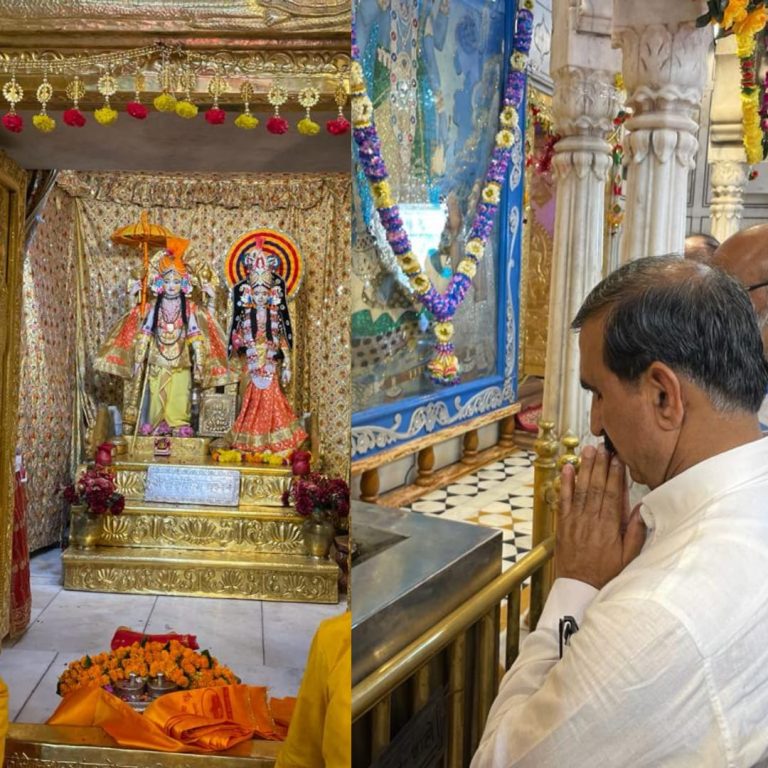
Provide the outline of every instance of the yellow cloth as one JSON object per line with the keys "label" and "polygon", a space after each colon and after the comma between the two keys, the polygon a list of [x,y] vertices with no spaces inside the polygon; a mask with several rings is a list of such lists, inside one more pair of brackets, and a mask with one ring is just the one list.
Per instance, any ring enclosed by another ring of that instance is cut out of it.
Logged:
{"label": "yellow cloth", "polygon": [[100,726],[122,746],[151,749],[172,752],[211,752],[224,750],[254,737],[272,740],[281,740],[283,729],[274,723],[266,699],[266,688],[246,685],[232,685],[183,691],[163,695],[148,706],[143,715],[136,712],[126,703],[101,688],[84,688],[67,695],[47,723],[53,725]]}
{"label": "yellow cloth", "polygon": [[277,757],[275,768],[348,768],[351,764],[351,612],[321,622],[312,642],[294,713],[291,719],[287,738]]}
{"label": "yellow cloth", "polygon": [[189,368],[183,369],[153,368],[149,380],[150,403],[149,422],[155,428],[163,419],[172,428],[190,424],[191,415],[190,406],[191,372]]}
{"label": "yellow cloth", "polygon": [[8,688],[2,678],[0,678],[0,765],[4,765],[5,745],[8,731],[9,715],[8,709],[9,699]]}

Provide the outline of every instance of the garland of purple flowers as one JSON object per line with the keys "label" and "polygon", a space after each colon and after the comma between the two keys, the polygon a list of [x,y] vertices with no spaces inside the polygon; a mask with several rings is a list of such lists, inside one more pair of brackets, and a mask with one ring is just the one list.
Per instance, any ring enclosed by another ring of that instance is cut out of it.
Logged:
{"label": "garland of purple flowers", "polygon": [[410,241],[388,183],[389,174],[381,152],[381,145],[374,121],[372,102],[368,96],[353,29],[351,83],[353,135],[358,147],[358,154],[361,166],[371,186],[374,202],[389,243],[419,300],[432,314],[435,320],[434,329],[437,340],[434,356],[427,366],[430,377],[439,384],[455,384],[459,379],[459,368],[452,339],[454,315],[469,289],[492,231],[511,157],[515,129],[519,123],[519,113],[525,93],[527,58],[531,44],[533,24],[533,0],[521,0],[516,15],[510,69],[507,79],[499,121],[500,127],[485,176],[485,181],[465,248],[465,254],[444,292],[440,293],[422,269],[412,250]]}

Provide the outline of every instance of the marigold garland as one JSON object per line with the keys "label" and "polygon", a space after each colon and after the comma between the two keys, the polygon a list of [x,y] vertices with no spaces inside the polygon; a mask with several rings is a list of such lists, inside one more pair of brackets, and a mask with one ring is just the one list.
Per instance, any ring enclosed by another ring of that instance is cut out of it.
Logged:
{"label": "marigold garland", "polygon": [[139,102],[133,101],[126,104],[126,112],[132,117],[136,119],[143,120],[147,118],[149,112],[147,107]]}
{"label": "marigold garland", "polygon": [[768,22],[768,0],[729,0],[724,4],[709,1],[709,12],[697,18],[697,25],[703,26],[709,23],[718,24],[726,31],[731,30],[735,33],[741,72],[741,94],[743,129],[743,142],[748,163],[753,164],[760,162],[763,158],[764,135],[761,125],[759,90],[757,86],[755,68],[756,64],[754,56],[756,44],[756,37],[765,27]]}
{"label": "marigold garland", "polygon": [[86,119],[82,112],[77,108],[73,107],[64,111],[62,118],[65,124],[71,127],[83,127],[86,123]]}
{"label": "marigold garland", "polygon": [[38,113],[32,117],[32,122],[34,127],[43,133],[50,133],[56,128],[56,121],[46,113]]}
{"label": "marigold garland", "polygon": [[284,118],[278,115],[273,115],[268,120],[266,126],[268,132],[278,135],[287,133],[289,129],[288,121]]}
{"label": "marigold garland", "polygon": [[97,122],[102,125],[109,125],[114,123],[118,117],[118,112],[110,106],[104,106],[94,111],[94,117]]}
{"label": "marigold garland", "polygon": [[[353,133],[363,171],[371,186],[375,206],[391,247],[408,277],[414,293],[434,317],[436,338],[435,352],[427,367],[432,380],[440,384],[455,384],[459,377],[458,361],[452,341],[454,315],[471,285],[477,263],[483,255],[492,230],[500,198],[501,187],[506,178],[514,135],[510,130],[499,130],[485,177],[485,181],[465,249],[465,258],[460,263],[444,293],[440,293],[421,269],[412,251],[410,241],[388,183],[389,174],[381,152],[381,143],[375,126],[372,103],[367,93],[357,45],[353,38],[352,53],[353,61],[350,75]],[[502,129],[514,129],[519,123],[519,110],[522,104],[525,90],[527,58],[531,43],[533,26],[533,0],[522,0],[516,14],[509,73],[507,79],[499,122]]]}
{"label": "marigold garland", "polygon": [[230,668],[220,664],[207,650],[197,653],[175,639],[165,643],[153,641],[124,646],[92,656],[88,655],[70,663],[58,680],[57,693],[63,696],[82,688],[105,687],[129,678],[131,674],[144,678],[155,677],[160,674],[181,688],[201,688],[236,684],[240,681]]}
{"label": "marigold garland", "polygon": [[305,117],[297,123],[297,128],[300,134],[310,136],[317,135],[320,131],[320,125],[309,118]]}
{"label": "marigold garland", "polygon": [[20,133],[23,128],[23,121],[22,117],[13,111],[10,111],[2,116],[2,122],[5,128],[11,132],[16,133]]}
{"label": "marigold garland", "polygon": [[218,107],[212,107],[205,112],[205,119],[209,124],[216,125],[224,123],[226,118],[226,112],[222,109]]}
{"label": "marigold garland", "polygon": [[153,99],[153,104],[156,110],[162,112],[174,112],[176,107],[177,100],[173,95],[167,92],[164,92]]}
{"label": "marigold garland", "polygon": [[185,99],[186,100],[178,100],[175,105],[174,110],[179,117],[186,119],[192,119],[197,116],[199,110],[197,106],[190,101]]}
{"label": "marigold garland", "polygon": [[249,113],[242,113],[235,119],[234,123],[236,127],[246,130],[251,130],[256,128],[260,122],[258,118]]}

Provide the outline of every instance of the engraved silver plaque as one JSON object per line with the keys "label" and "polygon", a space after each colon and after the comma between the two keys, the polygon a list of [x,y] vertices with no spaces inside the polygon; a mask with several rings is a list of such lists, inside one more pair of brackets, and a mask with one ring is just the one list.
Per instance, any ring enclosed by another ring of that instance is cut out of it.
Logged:
{"label": "engraved silver plaque", "polygon": [[183,504],[198,504],[216,506],[239,506],[240,473],[238,470],[175,466],[150,465],[147,470],[147,479],[144,497],[145,501],[178,503]]}

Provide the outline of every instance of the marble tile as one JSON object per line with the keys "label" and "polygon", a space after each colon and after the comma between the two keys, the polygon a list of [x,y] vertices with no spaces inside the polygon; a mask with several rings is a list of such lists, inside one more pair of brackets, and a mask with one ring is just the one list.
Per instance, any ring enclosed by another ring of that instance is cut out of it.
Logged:
{"label": "marble tile", "polygon": [[483,507],[481,511],[485,513],[505,514],[509,514],[510,510],[509,504],[504,501],[495,501],[490,503]]}
{"label": "marble tile", "polygon": [[252,685],[267,686],[269,690],[269,696],[274,697],[297,696],[304,670],[306,658],[294,667],[270,667],[262,665],[250,665],[244,664],[238,667],[235,671],[244,683]]}
{"label": "marble tile", "polygon": [[[515,495],[509,497],[509,505],[511,508],[520,509],[524,508],[531,509],[533,508],[533,500],[532,496]],[[514,494],[518,494],[518,490],[515,490]]]}
{"label": "marble tile", "polygon": [[480,516],[480,523],[486,526],[501,528],[505,526],[512,528],[512,520],[509,514],[504,515],[492,513],[490,514],[484,514]]}
{"label": "marble tile", "polygon": [[32,584],[39,583],[54,584],[63,585],[63,571],[61,559],[61,549],[57,547],[40,553],[34,554],[30,557],[30,580]]}
{"label": "marble tile", "polygon": [[29,723],[43,723],[50,717],[61,701],[61,697],[56,694],[56,688],[58,679],[70,662],[80,658],[91,651],[89,649],[81,649],[62,652],[58,653],[30,697],[27,700],[16,718],[16,722]]}
{"label": "marble tile", "polygon": [[15,720],[26,703],[50,668],[57,655],[56,651],[24,650],[11,648],[4,649],[0,656],[0,675],[7,685],[9,690],[9,720]]}
{"label": "marble tile", "polygon": [[219,599],[159,596],[145,630],[148,634],[174,632],[195,634],[201,649],[208,649],[220,662],[229,666],[238,672],[237,665],[242,662],[250,664],[263,664],[264,655],[262,632],[262,602],[251,600]]}
{"label": "marble tile", "polygon": [[443,519],[447,519],[462,522],[477,518],[477,510],[469,508],[454,508],[448,510],[439,516]]}
{"label": "marble tile", "polygon": [[68,654],[72,651],[98,652],[107,649],[116,628],[122,625],[138,630],[143,630],[157,597],[149,595],[128,595],[105,593],[95,593],[61,590],[13,647],[34,650],[59,650]]}
{"label": "marble tile", "polygon": [[265,665],[272,667],[296,668],[304,666],[312,638],[321,620],[343,612],[346,608],[345,602],[335,605],[328,605],[270,602],[263,602]]}
{"label": "marble tile", "polygon": [[414,502],[411,506],[411,510],[415,512],[422,513],[440,514],[442,512],[446,509],[445,501],[431,500],[421,500]]}

